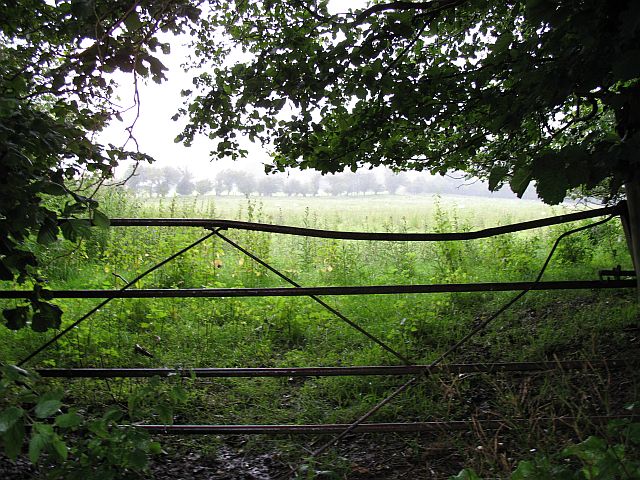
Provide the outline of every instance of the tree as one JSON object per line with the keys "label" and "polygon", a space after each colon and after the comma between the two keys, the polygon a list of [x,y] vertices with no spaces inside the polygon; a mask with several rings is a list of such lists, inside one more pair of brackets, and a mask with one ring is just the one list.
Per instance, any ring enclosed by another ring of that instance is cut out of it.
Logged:
{"label": "tree", "polygon": [[[200,16],[200,10],[187,1],[136,2],[96,0],[88,1],[63,0],[54,2],[27,0],[1,2],[0,29],[0,172],[0,279],[38,282],[37,259],[28,246],[27,238],[31,236],[42,244],[52,243],[61,234],[72,242],[86,234],[89,221],[105,226],[108,222],[93,197],[97,188],[109,177],[120,160],[149,161],[150,157],[141,152],[95,142],[96,135],[111,119],[120,117],[121,108],[112,102],[116,82],[110,74],[117,71],[162,82],[165,68],[154,52],[168,51],[169,46],[158,40],[156,33],[161,30],[179,33]],[[59,312],[46,302],[38,300],[27,306],[4,310],[7,327],[17,329],[29,324],[35,331],[60,326]],[[90,181],[78,182],[80,176]],[[79,182],[85,188],[77,190]]]}
{"label": "tree", "polygon": [[349,178],[343,173],[338,174],[334,174],[326,177],[327,183],[326,190],[329,195],[333,196],[337,196],[348,192],[349,186]]}
{"label": "tree", "polygon": [[319,194],[321,181],[321,176],[319,173],[315,172],[314,173],[308,180],[308,191],[310,195],[315,196]]}
{"label": "tree", "polygon": [[243,182],[243,180],[246,175],[246,173],[242,171],[231,169],[225,169],[218,173],[216,177],[216,193],[220,194],[225,191],[230,195],[234,188],[238,188],[238,184]]}
{"label": "tree", "polygon": [[271,196],[282,191],[284,183],[283,179],[280,176],[263,176],[258,180],[256,188],[257,192],[261,195],[267,196]]}
{"label": "tree", "polygon": [[192,174],[187,170],[185,170],[182,175],[181,179],[176,185],[176,193],[179,195],[191,195],[196,188],[196,186],[192,178]]}
{"label": "tree", "polygon": [[170,167],[159,168],[145,165],[134,165],[125,174],[123,181],[125,185],[136,193],[147,192],[149,196],[156,194],[160,196],[166,196],[177,183],[182,174],[176,168]]}
{"label": "tree", "polygon": [[213,182],[211,180],[207,179],[202,179],[195,182],[195,189],[198,195],[204,195],[212,190],[213,190],[214,186]]}
{"label": "tree", "polygon": [[216,195],[222,195],[222,193],[226,191],[229,195],[233,188],[233,181],[230,170],[221,170],[216,176],[214,183],[215,187]]}
{"label": "tree", "polygon": [[257,182],[255,176],[247,172],[236,172],[238,173],[236,177],[235,184],[239,192],[248,197],[251,193],[255,192],[257,186]]}
{"label": "tree", "polygon": [[[157,184],[155,188],[157,194],[163,196],[168,194],[171,189],[176,186],[178,182],[181,177],[181,173],[179,169],[174,167],[166,166],[159,169],[160,171],[160,179]],[[161,192],[165,192],[164,194]]]}
{"label": "tree", "polygon": [[171,189],[171,184],[165,179],[164,179],[155,186],[155,190],[157,194],[161,197],[164,197],[168,195]]}
{"label": "tree", "polygon": [[302,182],[296,178],[287,178],[284,184],[282,191],[288,196],[293,196],[298,195],[303,193],[304,189]]}
{"label": "tree", "polygon": [[363,195],[369,192],[377,193],[380,190],[381,186],[377,179],[375,173],[368,171],[363,172],[357,172],[359,190]]}
{"label": "tree", "polygon": [[393,194],[397,193],[398,189],[405,185],[405,180],[404,176],[396,172],[392,172],[391,170],[385,170],[384,175],[384,184],[386,189],[389,194]]}

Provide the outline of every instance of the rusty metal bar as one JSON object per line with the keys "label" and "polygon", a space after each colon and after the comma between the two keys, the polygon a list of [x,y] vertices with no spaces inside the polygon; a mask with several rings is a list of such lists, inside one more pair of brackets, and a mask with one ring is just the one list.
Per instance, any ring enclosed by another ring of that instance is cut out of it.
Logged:
{"label": "rusty metal bar", "polygon": [[598,368],[617,369],[639,364],[640,358],[634,359],[579,361],[508,362],[461,364],[443,364],[432,367],[428,365],[372,366],[330,367],[291,367],[269,368],[204,368],[182,369],[158,368],[81,368],[59,369],[38,369],[37,371],[42,377],[57,378],[118,378],[169,377],[173,376],[207,378],[250,377],[308,377],[341,376],[418,375],[427,372],[432,375],[439,374],[453,374],[538,371],[557,370],[594,369]]}
{"label": "rusty metal bar", "polygon": [[[507,429],[514,425],[528,425],[532,423],[540,423],[556,425],[570,424],[580,421],[588,420],[594,424],[606,424],[612,420],[621,419],[637,420],[639,416],[629,415],[614,416],[568,417],[492,420],[437,421],[431,422],[397,423],[370,423],[357,425],[350,433],[427,432],[460,431],[475,431],[480,427],[487,430]],[[253,434],[333,434],[342,432],[351,425],[347,424],[308,424],[306,425],[144,425],[134,425],[135,428],[139,428],[155,434],[240,434],[244,435]]]}
{"label": "rusty metal bar", "polygon": [[468,232],[438,233],[400,233],[378,232],[357,232],[322,230],[260,223],[215,219],[178,219],[156,218],[152,219],[124,218],[114,218],[110,220],[110,225],[116,227],[147,226],[172,227],[191,227],[247,230],[321,238],[352,240],[412,241],[438,241],[471,240],[483,238],[553,225],[607,215],[619,215],[623,208],[622,204],[618,205],[562,215],[503,226],[494,227],[476,231]]}
{"label": "rusty metal bar", "polygon": [[[515,291],[534,290],[538,291],[571,289],[575,290],[594,289],[614,289],[635,288],[636,284],[635,280],[575,280],[569,281],[478,283],[454,284],[404,285],[354,286],[332,287],[310,287],[232,288],[148,289],[110,290],[90,290],[86,289],[66,290],[47,290],[46,294],[52,298],[209,298],[232,297],[270,297],[327,295],[332,296],[361,295],[411,294],[432,293],[463,292]],[[35,292],[24,290],[0,290],[0,298],[32,298]]]}

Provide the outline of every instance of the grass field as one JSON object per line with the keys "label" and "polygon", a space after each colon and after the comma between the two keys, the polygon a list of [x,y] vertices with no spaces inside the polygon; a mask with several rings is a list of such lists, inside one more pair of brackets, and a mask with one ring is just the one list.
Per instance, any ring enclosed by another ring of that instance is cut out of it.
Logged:
{"label": "grass field", "polygon": [[[46,367],[116,366],[180,367],[389,365],[403,363],[306,297],[202,299],[137,299],[113,301],[43,354],[33,364]],[[558,235],[572,227],[565,225],[471,242],[422,243],[342,241],[236,231],[224,233],[304,286],[411,284],[533,280]],[[175,380],[151,383],[142,380],[78,381],[63,385],[73,403],[95,405],[113,402],[129,405],[130,420],[151,423],[349,423],[387,395],[402,379],[387,377],[340,377],[307,379]],[[536,202],[486,198],[373,196],[346,198],[263,198],[216,197],[161,199],[138,199],[114,190],[103,197],[102,208],[110,217],[163,217],[224,218],[339,230],[434,232],[463,231],[533,219],[569,211],[572,207],[548,207]],[[632,293],[618,292],[532,292],[451,357],[450,362],[579,359],[625,354],[626,346],[612,352],[614,344],[627,342],[627,330],[637,322],[637,310]],[[472,418],[551,416],[618,412],[635,394],[635,378],[621,391],[609,377],[564,375],[527,379],[476,375],[426,379],[377,413],[373,421],[465,420]],[[415,363],[429,363],[505,302],[513,293],[442,294],[323,298],[326,302]],[[148,227],[99,230],[78,245],[61,242],[42,252],[49,288],[118,288],[141,272],[203,235],[200,229]],[[287,286],[283,281],[218,239],[211,239],[137,283],[134,288],[174,288]],[[596,279],[598,268],[631,267],[619,222],[614,221],[564,239],[543,278],[548,279]],[[550,435],[538,426],[509,435],[510,456],[464,454],[464,459],[485,474],[506,474],[532,448],[545,451],[573,438],[575,432]],[[15,362],[52,335],[23,330],[14,332],[0,330],[2,361]],[[271,439],[247,444],[255,453],[275,448],[295,458],[305,455],[300,441]],[[94,306],[97,300],[56,300],[63,309],[66,325]],[[333,456],[328,461],[337,478],[347,478],[350,470]],[[136,353],[137,344],[153,354],[153,359]],[[457,438],[462,452],[469,439]]]}
{"label": "grass field", "polygon": [[[466,223],[475,227],[482,227],[531,219],[566,210],[572,207],[550,207],[538,201],[483,197],[375,195],[355,196],[286,197],[282,196],[251,198],[259,206],[265,220],[275,223],[301,226],[313,218],[332,227],[350,230],[360,229],[383,230],[388,223],[397,227],[405,223],[417,231],[428,231],[433,228],[434,212],[438,204],[446,211],[456,210]],[[177,210],[183,214],[189,212],[229,219],[247,219],[248,200],[241,196],[203,196],[197,197],[178,197],[174,199],[149,198],[144,201],[146,207],[164,215],[171,211],[171,204],[175,202]]]}

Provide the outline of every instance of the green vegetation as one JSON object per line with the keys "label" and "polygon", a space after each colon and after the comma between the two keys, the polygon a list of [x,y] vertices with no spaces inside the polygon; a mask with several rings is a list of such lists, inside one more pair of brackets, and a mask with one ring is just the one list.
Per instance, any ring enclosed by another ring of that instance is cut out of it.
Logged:
{"label": "green vegetation", "polygon": [[[309,299],[302,297],[203,299],[134,299],[113,301],[37,358],[33,367],[233,367],[331,366],[396,364],[400,362]],[[394,377],[333,377],[301,379],[269,379],[77,380],[70,382],[47,381],[48,388],[63,390],[66,398],[54,397],[66,414],[81,409],[82,417],[116,419],[122,423],[349,423],[386,396],[402,380]],[[415,421],[440,419],[557,417],[563,415],[584,417],[569,430],[552,433],[536,423],[512,430],[503,441],[509,451],[487,452],[494,439],[479,431],[475,437],[447,435],[480,473],[507,472],[532,448],[549,453],[559,444],[598,431],[586,418],[593,414],[619,413],[623,405],[634,400],[636,377],[628,371],[623,388],[615,374],[591,370],[510,378],[507,374],[427,377],[375,415],[374,421]],[[233,231],[224,234],[305,286],[514,281],[533,280],[556,237],[573,226],[564,226],[464,243],[355,242]],[[462,231],[545,216],[565,210],[536,203],[498,199],[376,196],[350,199],[296,199],[277,197],[261,200],[209,197],[142,200],[116,189],[105,191],[100,204],[108,216],[233,218],[319,228],[377,231]],[[524,361],[625,356],[629,345],[627,329],[638,325],[633,293],[609,292],[532,292],[449,360],[453,361]],[[429,363],[514,294],[509,293],[449,294],[324,298],[327,302],[416,363]],[[199,229],[127,228],[94,229],[91,235],[76,243],[57,241],[41,251],[48,289],[115,288],[203,235]],[[286,286],[281,280],[215,237],[138,282],[134,288],[243,287]],[[631,265],[619,222],[614,221],[564,239],[546,273],[544,279],[594,279],[598,269]],[[25,329],[0,331],[0,357],[5,364],[17,362],[53,335]],[[246,446],[255,451],[279,450],[293,464],[306,455],[300,440],[269,439]],[[97,304],[97,300],[59,299],[64,327]],[[53,462],[58,430],[36,430],[51,440],[42,451]],[[336,458],[325,458],[316,468],[348,475]],[[157,449],[145,435],[141,456]],[[20,301],[4,301],[4,308],[20,307]],[[485,445],[484,450],[466,449],[470,442]],[[117,413],[99,413],[110,405],[118,406]],[[153,358],[138,354],[138,345],[152,354]],[[116,446],[103,438],[105,452]],[[106,462],[110,455],[99,453],[97,462]],[[79,452],[81,447],[72,445],[69,455]]]}
{"label": "green vegetation", "polygon": [[[206,3],[184,0],[117,2],[102,0],[25,1],[4,3],[0,27],[0,165],[3,171],[0,215],[0,280],[30,276],[38,260],[24,247],[30,234],[44,244],[61,234],[72,238],[84,224],[70,223],[60,231],[57,218],[97,215],[91,196],[81,196],[66,184],[88,173],[95,187],[111,176],[120,160],[152,161],[151,156],[137,150],[134,135],[135,118],[128,124],[129,146],[103,145],[96,139],[105,126],[140,108],[137,86],[144,78],[159,83],[166,79],[163,55],[170,55],[171,45],[159,33],[186,34],[192,39],[187,62],[196,68],[192,85],[182,91],[185,102],[173,118],[187,121],[177,139],[188,146],[202,133],[211,140],[212,158],[237,158],[248,154],[241,137],[274,147],[270,169],[311,168],[327,173],[385,164],[395,170],[423,170],[443,174],[456,169],[486,179],[493,191],[507,184],[520,196],[534,181],[538,195],[550,204],[559,204],[572,189],[582,189],[609,197],[633,190],[628,200],[635,218],[638,190],[636,159],[640,140],[639,9],[633,1],[515,0],[507,2],[472,0],[368,2],[336,13],[329,2],[217,0]],[[117,102],[117,78],[124,79],[135,91],[132,106]],[[54,327],[59,319],[40,304],[32,304],[35,313],[50,319],[42,327]],[[47,194],[67,199],[53,208],[42,206]],[[190,194],[197,187],[186,178],[179,190]],[[19,324],[30,312],[23,310],[9,314]],[[640,251],[634,222],[634,249]],[[167,184],[155,186],[165,193]]]}

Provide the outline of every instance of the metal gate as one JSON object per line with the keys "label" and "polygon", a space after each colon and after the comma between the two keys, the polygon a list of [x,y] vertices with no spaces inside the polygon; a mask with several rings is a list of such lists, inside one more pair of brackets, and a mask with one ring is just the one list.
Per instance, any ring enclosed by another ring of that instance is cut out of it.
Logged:
{"label": "metal gate", "polygon": [[[627,205],[623,202],[618,205],[470,232],[438,233],[379,233],[332,231],[248,222],[202,219],[147,219],[115,218],[110,221],[111,227],[190,227],[210,230],[206,235],[147,270],[118,290],[54,290],[46,292],[53,298],[96,298],[102,301],[19,362],[23,366],[89,318],[106,304],[118,298],[194,298],[281,296],[305,296],[311,298],[338,318],[398,359],[403,365],[344,367],[257,368],[201,368],[189,369],[147,368],[94,368],[38,369],[42,377],[95,378],[171,376],[208,377],[286,377],[360,375],[393,375],[410,377],[366,413],[349,424],[277,425],[142,425],[136,426],[155,433],[213,434],[334,434],[333,438],[315,450],[312,455],[318,455],[350,433],[379,432],[415,432],[469,429],[473,421],[453,421],[398,423],[371,423],[367,422],[378,410],[426,376],[480,372],[516,372],[558,369],[601,368],[620,368],[640,360],[530,362],[498,363],[446,364],[446,360],[469,340],[530,291],[569,289],[616,289],[636,287],[636,281],[620,279],[621,274],[634,274],[617,270],[601,272],[615,277],[609,280],[542,281],[543,274],[559,242],[568,235],[602,224],[619,215],[625,223]],[[351,240],[431,242],[462,240],[466,241],[603,216],[607,218],[565,232],[556,241],[535,280],[530,282],[355,286],[333,287],[304,287],[222,233],[227,230],[244,230],[321,238]],[[425,294],[449,292],[482,292],[511,291],[518,293],[486,319],[480,322],[466,335],[429,364],[416,365],[408,358],[321,299],[323,295],[354,295]],[[139,280],[198,245],[213,237],[218,237],[292,286],[284,288],[131,289]],[[33,291],[0,291],[0,298],[32,298]],[[481,422],[483,428],[502,428],[506,423],[500,420],[486,420]],[[613,416],[590,417],[594,423],[609,421]],[[547,422],[572,421],[567,416],[559,419],[539,419]],[[508,419],[512,425],[525,419]]]}

